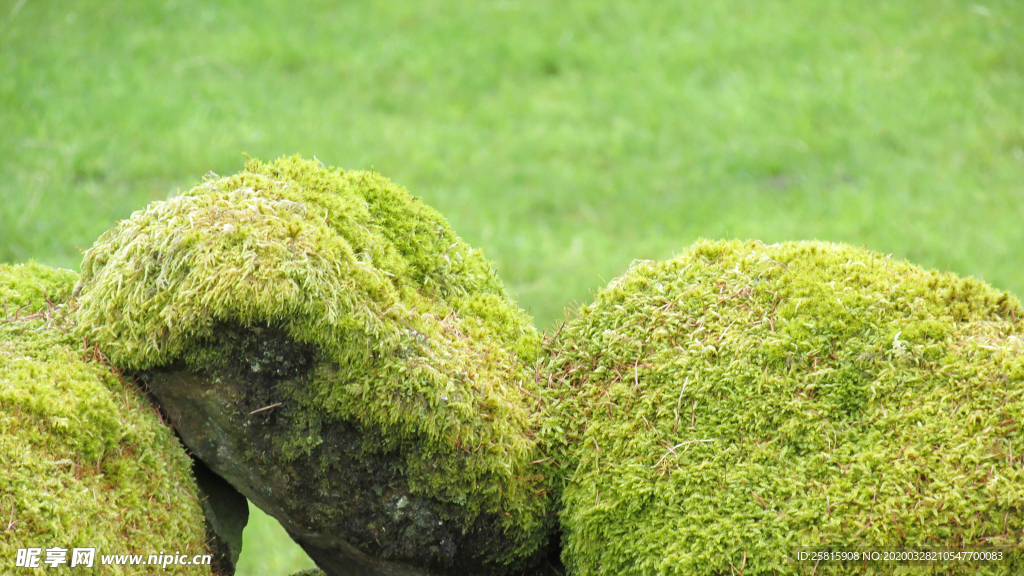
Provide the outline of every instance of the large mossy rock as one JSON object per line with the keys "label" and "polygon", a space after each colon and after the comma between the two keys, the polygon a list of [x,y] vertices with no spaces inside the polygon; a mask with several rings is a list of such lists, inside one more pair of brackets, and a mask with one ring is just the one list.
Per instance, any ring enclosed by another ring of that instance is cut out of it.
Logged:
{"label": "large mossy rock", "polygon": [[212,177],[183,196],[151,205],[109,231],[87,252],[73,305],[74,337],[87,339],[117,367],[144,384],[191,450],[217,474],[278,520],[328,575],[518,574],[537,567],[559,522],[563,557],[571,575],[914,574],[920,566],[799,565],[788,560],[797,550],[873,548],[997,548],[1013,558],[1002,563],[942,565],[941,573],[1016,574],[1024,569],[1016,552],[1024,542],[1024,476],[1021,463],[1024,369],[1022,308],[1015,298],[972,279],[932,272],[861,249],[823,243],[700,242],[668,263],[638,262],[543,342],[504,289],[486,259],[458,239],[441,216],[377,174],[329,169],[294,157],[267,164],[251,161],[238,176]]}
{"label": "large mossy rock", "polygon": [[[794,243],[768,246],[755,242],[700,242],[672,261],[636,263],[565,324],[550,345],[544,441],[560,481],[563,558],[572,576],[638,575],[806,574],[813,566],[789,564],[785,559],[801,546],[837,550],[866,546],[915,548],[1005,547],[1012,552],[1024,544],[1024,365],[1019,300],[975,280],[926,270],[864,250],[824,243]],[[1018,561],[942,566],[941,574],[1020,574],[1024,569]],[[861,574],[859,565],[820,563],[816,574]],[[923,566],[889,567],[866,573],[906,574],[929,573]]]}
{"label": "large mossy rock", "polygon": [[440,215],[376,173],[329,170],[318,163],[289,157],[267,165],[252,160],[238,176],[212,178],[185,194],[136,213],[100,238],[86,254],[77,291],[79,328],[118,367],[141,377],[192,450],[215,471],[279,521],[329,574],[503,574],[533,563],[544,552],[552,517],[544,478],[531,469],[539,456],[534,432],[539,423],[535,362],[542,348],[530,320],[507,295],[488,261],[457,237]]}
{"label": "large mossy rock", "polygon": [[[170,429],[163,425],[147,400],[113,373],[96,350],[86,350],[81,339],[74,337],[66,302],[77,277],[73,272],[28,264],[13,266],[0,264],[0,554],[5,570],[16,571],[14,564],[18,548],[43,548],[39,565],[47,569],[45,548],[59,547],[67,550],[66,560],[70,563],[73,548],[95,548],[94,570],[106,574],[211,574],[209,565],[152,567],[100,565],[100,555],[180,553],[191,557],[208,553],[206,528],[190,466],[190,460]],[[76,573],[89,569],[63,564],[56,573]]]}

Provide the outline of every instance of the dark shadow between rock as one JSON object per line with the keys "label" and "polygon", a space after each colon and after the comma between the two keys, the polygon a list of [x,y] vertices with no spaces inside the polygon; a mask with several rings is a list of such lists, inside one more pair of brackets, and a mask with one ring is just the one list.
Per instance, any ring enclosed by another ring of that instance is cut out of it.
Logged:
{"label": "dark shadow between rock", "polygon": [[215,574],[230,576],[234,574],[242,549],[244,529],[248,521],[248,504],[245,497],[226,481],[215,473],[193,454],[190,454],[193,464],[192,469],[197,485],[211,543],[211,552],[213,556],[212,569]]}

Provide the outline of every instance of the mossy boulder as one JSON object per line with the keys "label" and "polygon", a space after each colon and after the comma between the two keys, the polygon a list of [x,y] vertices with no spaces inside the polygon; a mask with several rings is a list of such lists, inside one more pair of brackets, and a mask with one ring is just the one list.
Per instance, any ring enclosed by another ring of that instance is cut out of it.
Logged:
{"label": "mossy boulder", "polygon": [[[1020,304],[1016,298],[976,280],[930,271],[859,248],[814,242],[780,244],[702,241],[669,262],[637,262],[563,325],[549,345],[543,438],[560,494],[563,559],[573,576],[640,574],[646,575],[805,574],[813,567],[786,561],[799,547],[839,550],[855,547],[935,548],[1004,547],[1011,556],[1024,542],[1024,361]],[[916,574],[927,568],[819,563],[816,574]],[[1005,562],[941,566],[942,574],[1019,574],[1023,568],[1019,558]]]}
{"label": "mossy boulder", "polygon": [[[207,533],[188,457],[170,429],[164,426],[146,399],[112,372],[96,349],[86,349],[81,339],[74,336],[66,301],[78,276],[74,273],[34,264],[0,266],[0,511],[0,558],[12,571],[18,548],[66,548],[69,562],[72,548],[96,548],[95,566],[99,566],[101,554],[207,554]],[[210,574],[210,566],[168,566],[139,572],[139,567],[104,566],[103,574]],[[63,564],[58,573],[76,573],[82,569]],[[39,565],[45,568],[46,553],[42,553]]]}
{"label": "mossy boulder", "polygon": [[137,375],[160,402],[190,448],[214,470],[278,520],[329,574],[348,570],[501,574],[532,563],[543,552],[552,524],[549,497],[532,463],[539,459],[536,360],[541,353],[540,340],[529,319],[508,296],[489,262],[455,235],[439,214],[376,173],[329,169],[313,161],[289,157],[267,165],[253,160],[237,176],[213,177],[183,195],[139,211],[100,238],[86,254],[76,291],[78,329],[119,368]]}
{"label": "mossy boulder", "polygon": [[[1016,555],[1024,537],[1020,418],[1024,415],[1024,361],[1020,302],[982,282],[930,271],[861,249],[825,243],[700,242],[668,263],[638,262],[544,341],[506,293],[487,260],[457,237],[441,216],[377,173],[337,171],[298,157],[270,163],[251,161],[238,176],[212,177],[180,197],[152,204],[108,232],[87,252],[75,293],[73,337],[84,338],[118,368],[145,385],[190,448],[219,475],[279,521],[327,574],[514,574],[538,565],[555,530],[561,530],[562,559],[573,576],[632,574],[655,575],[804,574],[812,568],[789,560],[799,549],[997,547],[1013,558],[997,564],[943,566],[944,573],[1012,574],[1024,569]],[[919,567],[823,565],[815,574],[914,573]]]}

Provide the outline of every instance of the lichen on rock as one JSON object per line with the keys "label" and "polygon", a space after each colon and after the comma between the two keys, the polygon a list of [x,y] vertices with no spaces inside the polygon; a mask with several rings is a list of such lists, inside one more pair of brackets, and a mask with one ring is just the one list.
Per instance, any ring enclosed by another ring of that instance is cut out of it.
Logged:
{"label": "lichen on rock", "polygon": [[[785,560],[801,546],[838,550],[861,546],[915,549],[942,547],[1003,547],[1013,553],[1024,543],[1024,437],[1024,360],[1019,300],[974,279],[933,272],[862,249],[819,242],[779,244],[700,241],[677,258],[664,262],[637,262],[568,320],[549,344],[543,445],[555,472],[566,566],[574,576],[623,575],[801,574],[810,572]],[[944,574],[1009,574],[1021,571],[1020,558],[1012,562],[943,566]],[[847,574],[862,568],[821,562],[817,574]]]}
{"label": "lichen on rock", "polygon": [[[205,526],[190,469],[190,461],[170,429],[164,426],[146,399],[118,378],[95,350],[85,350],[82,340],[74,337],[66,300],[78,276],[73,271],[53,269],[35,263],[22,265],[0,264],[0,306],[7,305],[0,319],[0,556],[13,567],[18,548],[65,548],[69,562],[73,548],[96,548],[95,565],[99,565],[101,554],[154,554],[179,552],[190,556],[208,553]],[[109,565],[104,573],[210,574],[210,566],[170,566],[149,571],[137,567]],[[82,569],[64,564],[55,571],[74,574]],[[42,567],[46,559],[45,551],[39,560]]]}
{"label": "lichen on rock", "polygon": [[[507,572],[541,554],[551,525],[543,478],[530,469],[538,455],[534,431],[537,425],[535,363],[541,343],[529,319],[506,294],[490,263],[456,236],[440,215],[376,173],[339,171],[297,157],[266,164],[251,160],[235,177],[211,177],[191,191],[138,212],[101,237],[86,254],[76,291],[78,328],[120,368],[143,376],[191,447],[218,472],[278,519],[307,550],[350,546],[372,557],[433,570],[497,573]],[[188,387],[188,411],[163,401]],[[205,410],[194,426],[174,421]]]}

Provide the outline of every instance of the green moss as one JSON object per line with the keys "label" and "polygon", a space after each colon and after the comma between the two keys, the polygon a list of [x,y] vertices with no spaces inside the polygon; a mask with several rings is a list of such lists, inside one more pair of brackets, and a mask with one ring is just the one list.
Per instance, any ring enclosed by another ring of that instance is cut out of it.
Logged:
{"label": "green moss", "polygon": [[15,314],[21,307],[25,313],[33,313],[46,306],[48,301],[53,302],[63,301],[67,299],[77,278],[76,274],[69,270],[50,268],[35,262],[25,264],[0,264],[0,309],[6,309],[5,314]]}
{"label": "green moss", "polygon": [[[22,266],[0,266],[0,295],[20,308],[0,317],[0,463],[0,525],[0,557],[12,563],[19,547],[95,547],[98,554],[206,553],[204,520],[199,505],[187,455],[144,398],[126,385],[70,332],[65,301],[77,277],[74,273],[31,264]],[[188,574],[209,573],[208,569],[177,567],[155,572]],[[104,574],[140,573],[135,569],[107,566]],[[58,573],[77,573],[66,564]]]}
{"label": "green moss", "polygon": [[77,291],[79,328],[121,369],[142,370],[184,360],[195,370],[228,364],[226,348],[217,344],[217,328],[229,325],[251,328],[267,325],[317,349],[319,361],[313,375],[288,396],[300,405],[305,421],[275,441],[290,459],[306,456],[322,439],[320,431],[338,421],[356,424],[377,443],[367,452],[400,451],[412,492],[459,505],[458,520],[468,523],[480,514],[496,514],[506,528],[507,545],[490,559],[501,564],[533,554],[545,537],[547,505],[528,469],[537,456],[532,431],[537,423],[535,409],[528,401],[536,386],[532,363],[539,353],[539,339],[529,319],[506,294],[490,263],[456,236],[440,215],[376,173],[338,171],[296,157],[265,164],[252,160],[239,175],[210,179],[186,194],[136,213],[100,238],[86,254]]}
{"label": "green moss", "polygon": [[[975,280],[927,271],[862,249],[823,243],[794,243],[768,246],[755,242],[701,242],[668,263],[638,262],[560,329],[550,346],[544,446],[552,458],[562,505],[563,558],[573,576],[637,574],[695,575],[744,574],[804,574],[783,558],[799,545],[838,549],[854,546],[1021,546],[1024,532],[1024,468],[1024,385],[1020,305],[1017,299]],[[948,573],[1010,574],[1021,567],[1004,563],[981,567],[942,568]],[[821,565],[816,573],[847,574],[856,568]]]}

